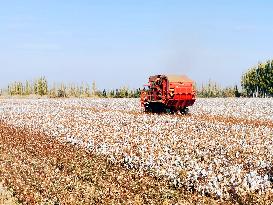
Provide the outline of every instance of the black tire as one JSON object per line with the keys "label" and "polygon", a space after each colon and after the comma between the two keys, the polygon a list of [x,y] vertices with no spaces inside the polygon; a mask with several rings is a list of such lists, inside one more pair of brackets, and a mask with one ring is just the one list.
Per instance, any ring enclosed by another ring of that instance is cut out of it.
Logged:
{"label": "black tire", "polygon": [[146,106],[145,104],[145,112],[149,113],[153,113],[154,111],[154,109],[152,105],[151,104],[147,104]]}
{"label": "black tire", "polygon": [[181,115],[182,114],[187,115],[189,113],[189,109],[186,107],[180,110]]}
{"label": "black tire", "polygon": [[145,112],[147,113],[151,112],[151,108],[149,106],[145,106]]}
{"label": "black tire", "polygon": [[170,107],[170,114],[175,114],[176,113],[176,109],[174,107]]}
{"label": "black tire", "polygon": [[150,112],[150,107],[149,103],[145,103],[144,106],[144,112]]}
{"label": "black tire", "polygon": [[165,113],[170,114],[171,113],[171,109],[167,107],[165,109]]}

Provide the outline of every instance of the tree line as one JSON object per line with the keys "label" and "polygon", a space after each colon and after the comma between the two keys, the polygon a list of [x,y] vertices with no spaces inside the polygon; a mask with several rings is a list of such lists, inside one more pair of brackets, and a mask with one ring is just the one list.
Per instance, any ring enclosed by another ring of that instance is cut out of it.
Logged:
{"label": "tree line", "polygon": [[267,60],[265,63],[259,62],[256,66],[249,68],[246,72],[242,74],[241,79],[241,88],[239,92],[238,86],[222,88],[217,83],[210,81],[201,87],[197,87],[197,96],[202,97],[241,97],[239,96],[246,97],[273,97],[273,60]]}
{"label": "tree line", "polygon": [[229,97],[239,97],[243,94],[239,92],[238,87],[237,85],[228,87],[224,87],[224,88],[215,82],[210,80],[208,83],[203,84],[199,87],[196,85],[195,85],[198,98],[199,97],[207,98],[218,97],[224,97],[222,98]]}
{"label": "tree line", "polygon": [[[53,84],[52,86],[48,86],[48,82],[44,76],[32,81],[18,82],[14,82],[8,85],[7,89],[0,89],[0,95],[6,94],[12,96],[17,95],[24,96],[33,95],[46,96],[54,98],[59,97],[94,97],[117,98],[140,98],[141,89],[129,89],[128,87],[124,87],[117,89],[107,90],[105,89],[101,90],[97,89],[95,81],[92,82],[91,86],[87,83],[83,83],[79,85],[75,84]],[[218,84],[216,82],[210,81],[200,86],[195,85],[196,92],[198,97],[246,97],[273,97],[273,60],[269,60],[264,63],[258,63],[258,65],[247,70],[241,77],[241,89],[239,90],[237,85],[229,87],[222,87]]]}
{"label": "tree line", "polygon": [[241,84],[244,92],[247,97],[272,97],[273,95],[273,60],[268,60],[267,62],[263,63],[258,63],[258,65],[249,69],[247,72],[243,73],[241,80]]}
{"label": "tree line", "polygon": [[[51,86],[48,85],[48,82],[45,77],[41,77],[35,80],[22,82],[16,81],[9,84],[6,90],[4,89],[0,90],[0,94],[6,94],[12,96],[27,96],[31,95],[46,96],[53,98],[68,97],[92,97],[115,98],[140,98],[141,89],[130,89],[124,86],[118,89],[107,90],[105,89],[101,90],[97,89],[95,81],[92,82],[91,86],[87,83],[81,83],[80,85],[74,84],[66,84],[62,83],[58,84],[55,83]],[[237,86],[233,87],[229,87],[223,88],[215,82],[209,81],[208,83],[204,84],[200,87],[195,85],[198,98],[199,97],[237,97],[241,94],[238,91]]]}
{"label": "tree line", "polygon": [[7,93],[10,95],[29,95],[33,94],[38,95],[47,95],[48,93],[48,84],[46,79],[44,78],[46,77],[42,77],[32,82],[28,81],[24,82],[26,83],[18,82],[14,82],[8,85],[7,89]]}
{"label": "tree line", "polygon": [[128,87],[124,87],[117,89],[107,90],[105,89],[101,90],[97,89],[95,81],[92,82],[91,86],[87,83],[81,83],[80,85],[74,84],[66,84],[62,83],[58,84],[55,83],[51,86],[48,85],[48,82],[44,76],[32,81],[27,81],[23,82],[17,81],[10,83],[7,87],[7,89],[0,89],[0,95],[21,96],[27,96],[31,95],[46,96],[53,98],[66,97],[92,97],[125,98],[138,98],[140,95],[140,89],[129,89]]}

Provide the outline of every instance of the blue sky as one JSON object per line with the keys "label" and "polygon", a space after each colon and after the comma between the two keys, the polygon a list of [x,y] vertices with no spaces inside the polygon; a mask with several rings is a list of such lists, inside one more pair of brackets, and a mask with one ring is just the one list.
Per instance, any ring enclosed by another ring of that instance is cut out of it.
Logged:
{"label": "blue sky", "polygon": [[124,86],[132,88],[141,87],[146,81],[149,75],[165,73],[176,74],[187,74],[199,84],[210,79],[219,83],[224,86],[231,86],[240,83],[241,74],[259,61],[263,61],[273,58],[273,1],[267,0],[245,1],[241,0],[214,0],[208,1],[164,0],[80,0],[76,1],[68,0],[27,0],[21,1],[20,0],[0,1],[0,86],[2,87],[13,81],[32,79],[44,75],[51,82],[59,82],[76,83],[96,81],[98,87],[109,89]]}

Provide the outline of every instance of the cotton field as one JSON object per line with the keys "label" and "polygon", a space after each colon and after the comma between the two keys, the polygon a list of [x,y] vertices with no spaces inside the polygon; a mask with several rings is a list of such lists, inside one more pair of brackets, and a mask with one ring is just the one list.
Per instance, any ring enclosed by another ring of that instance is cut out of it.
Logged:
{"label": "cotton field", "polygon": [[0,104],[0,120],[15,127],[29,130],[34,133],[43,133],[64,143],[68,142],[98,155],[104,155],[114,163],[119,163],[129,169],[136,169],[141,174],[148,173],[153,176],[167,178],[170,184],[177,188],[181,188],[220,199],[227,200],[235,193],[242,196],[251,193],[271,195],[273,190],[273,170],[272,166],[273,148],[273,99],[238,99],[230,98],[224,99],[218,98],[216,99],[198,99],[190,109],[190,115],[154,114],[143,113],[138,99],[1,99]]}

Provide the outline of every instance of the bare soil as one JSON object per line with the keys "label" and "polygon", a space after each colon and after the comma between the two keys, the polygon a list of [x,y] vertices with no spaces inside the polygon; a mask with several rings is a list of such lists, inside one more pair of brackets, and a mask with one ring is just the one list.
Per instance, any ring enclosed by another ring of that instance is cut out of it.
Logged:
{"label": "bare soil", "polygon": [[11,205],[15,205],[19,204],[16,198],[12,196],[14,195],[2,185],[4,184],[2,183],[0,183],[0,204]]}

